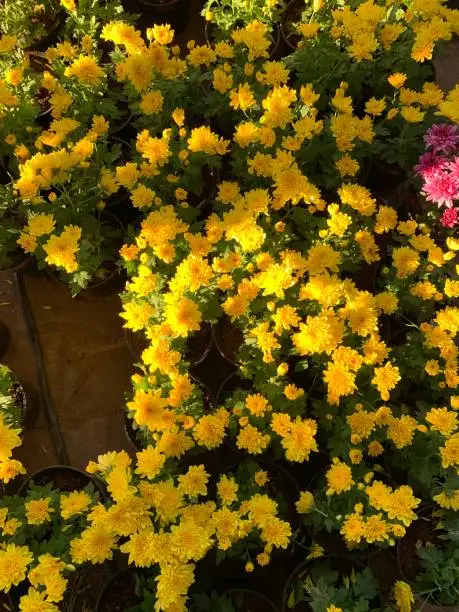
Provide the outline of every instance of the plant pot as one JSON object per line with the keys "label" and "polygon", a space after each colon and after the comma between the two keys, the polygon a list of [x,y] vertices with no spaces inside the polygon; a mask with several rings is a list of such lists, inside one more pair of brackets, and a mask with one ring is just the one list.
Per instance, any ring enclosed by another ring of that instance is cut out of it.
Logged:
{"label": "plant pot", "polygon": [[[121,291],[124,286],[124,281],[120,273],[120,269],[115,260],[103,262],[99,267],[98,271],[107,268],[107,274],[102,278],[98,278],[95,274],[84,289],[85,291],[102,289],[102,294]],[[117,226],[121,234],[119,242],[123,242],[125,232],[124,227],[118,217],[109,211],[104,211],[103,215],[105,219],[110,219],[112,228]],[[53,271],[48,265],[45,270],[49,276],[58,283],[62,285],[68,285],[68,282],[62,277],[60,271]],[[112,247],[111,252],[118,252],[118,245]]]}
{"label": "plant pot", "polygon": [[412,583],[420,571],[421,567],[417,552],[419,547],[419,543],[424,544],[428,542],[433,542],[436,538],[435,524],[431,516],[431,508],[424,508],[418,514],[418,519],[409,526],[404,537],[398,540],[396,550],[397,563],[400,574],[405,582]]}
{"label": "plant pot", "polygon": [[189,21],[191,0],[138,0],[140,7],[148,7],[148,14],[144,16],[148,17],[148,25],[154,22],[159,23],[166,23],[170,24],[175,33],[179,34],[185,31]]}
{"label": "plant pot", "polygon": [[439,605],[430,603],[426,600],[420,597],[415,597],[415,606],[414,610],[419,610],[423,612],[459,612],[459,605],[447,606]]}
{"label": "plant pot", "polygon": [[271,600],[269,600],[263,593],[249,589],[236,589],[227,590],[224,595],[230,599],[233,605],[235,612],[278,612],[278,609]]}
{"label": "plant pot", "polygon": [[96,605],[95,612],[124,612],[141,603],[141,599],[136,592],[136,572],[140,571],[132,567],[115,574],[104,587],[100,595]]}
{"label": "plant pot", "polygon": [[2,360],[6,353],[8,349],[10,342],[11,336],[10,338],[10,333],[8,327],[4,323],[0,321],[0,360]]}
{"label": "plant pot", "polygon": [[213,338],[217,348],[222,357],[232,364],[238,366],[237,353],[240,347],[242,346],[244,338],[242,331],[233,324],[228,317],[222,317],[213,328]]}
{"label": "plant pot", "polygon": [[[190,362],[190,367],[194,367],[203,362],[211,350],[213,339],[212,326],[208,323],[204,323],[199,331],[188,338],[187,345],[186,359]],[[136,360],[140,359],[143,351],[149,346],[149,340],[140,332],[135,332],[125,327],[125,339],[131,354]]]}
{"label": "plant pot", "polygon": [[30,256],[18,251],[18,256],[15,258],[18,263],[16,263],[11,266],[7,268],[0,269],[0,274],[3,273],[13,274],[14,273],[21,273],[27,269],[31,263],[32,259]]}
{"label": "plant pot", "polygon": [[25,480],[19,489],[18,494],[25,496],[28,488],[32,481],[35,485],[42,486],[48,484],[52,484],[61,491],[66,492],[72,492],[76,490],[82,490],[91,483],[103,497],[105,493],[103,485],[97,478],[82,470],[71,466],[61,465],[56,465],[44,468],[38,471],[30,477]]}
{"label": "plant pot", "polygon": [[300,602],[292,607],[288,605],[291,594],[294,587],[295,581],[299,580],[303,581],[313,565],[317,564],[321,565],[325,563],[327,566],[331,565],[333,569],[339,570],[340,573],[345,572],[351,573],[354,569],[363,569],[364,566],[359,562],[349,557],[334,555],[329,556],[316,559],[305,560],[299,563],[290,574],[283,590],[281,612],[312,612],[312,609],[307,602]]}
{"label": "plant pot", "polygon": [[219,389],[216,395],[216,402],[218,406],[223,405],[226,400],[232,393],[238,389],[242,389],[248,391],[252,388],[252,381],[244,378],[240,376],[237,372],[233,372],[224,380]]}
{"label": "plant pot", "polygon": [[68,585],[61,604],[61,609],[67,612],[87,612],[95,610],[96,605],[102,591],[113,576],[115,571],[113,561],[108,561],[95,565],[89,565],[77,567],[75,571],[70,575]]}
{"label": "plant pot", "polygon": [[290,49],[296,50],[298,42],[301,40],[301,36],[291,30],[293,23],[300,22],[303,11],[305,8],[305,4],[303,0],[291,0],[287,5],[283,13],[280,24],[280,33],[283,40]]}
{"label": "plant pot", "polygon": [[[273,59],[278,51],[281,39],[281,34],[279,26],[276,22],[273,28],[271,45],[269,51],[269,58]],[[212,35],[212,30],[218,30],[216,25],[206,20],[205,24],[204,31],[206,43],[211,47],[215,42],[214,38]]]}
{"label": "plant pot", "polygon": [[[133,425],[133,419],[128,415],[127,411],[124,411],[123,422],[124,420],[124,430],[131,447],[137,452],[141,451],[147,446],[142,441]],[[190,376],[191,381],[199,387],[203,394],[203,407],[205,413],[213,413],[215,406],[215,399],[207,384],[195,376],[191,375]]]}

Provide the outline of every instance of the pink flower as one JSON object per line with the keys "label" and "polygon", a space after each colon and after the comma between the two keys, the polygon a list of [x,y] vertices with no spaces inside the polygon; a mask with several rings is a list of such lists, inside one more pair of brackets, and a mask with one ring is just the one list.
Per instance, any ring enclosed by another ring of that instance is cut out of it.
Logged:
{"label": "pink flower", "polygon": [[439,207],[443,205],[447,206],[449,208],[453,206],[453,201],[459,198],[459,178],[445,171],[441,171],[433,173],[426,178],[422,191],[426,197],[427,200],[436,203]]}
{"label": "pink flower", "polygon": [[434,153],[442,152],[449,153],[457,149],[459,142],[459,130],[457,126],[445,123],[433,125],[426,133],[424,139],[428,148],[432,148]]}
{"label": "pink flower", "polygon": [[447,160],[443,157],[432,151],[428,151],[419,157],[419,162],[414,169],[417,175],[421,177],[425,180],[433,173],[442,170],[447,167]]}
{"label": "pink flower", "polygon": [[453,228],[455,226],[459,224],[459,208],[449,208],[445,209],[441,218],[440,219],[441,224],[445,227],[449,228]]}
{"label": "pink flower", "polygon": [[459,156],[455,156],[452,161],[451,161],[447,164],[447,168],[448,168],[453,176],[459,179]]}

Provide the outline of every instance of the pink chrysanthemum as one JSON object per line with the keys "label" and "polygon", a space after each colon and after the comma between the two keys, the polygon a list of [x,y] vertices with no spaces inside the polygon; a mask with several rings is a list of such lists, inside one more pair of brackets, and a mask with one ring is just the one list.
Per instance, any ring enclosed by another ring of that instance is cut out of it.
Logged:
{"label": "pink chrysanthemum", "polygon": [[459,178],[448,172],[442,171],[433,173],[426,179],[422,190],[427,200],[436,203],[439,207],[444,205],[450,208],[453,206],[453,201],[459,198]]}
{"label": "pink chrysanthemum", "polygon": [[449,153],[454,151],[458,148],[459,142],[459,130],[457,126],[445,123],[433,125],[426,133],[424,139],[427,147],[432,149],[434,153],[442,152]]}
{"label": "pink chrysanthemum", "polygon": [[444,170],[447,166],[447,160],[443,157],[432,151],[428,151],[419,157],[419,162],[414,169],[417,175],[421,177],[425,180],[432,174],[439,171]]}
{"label": "pink chrysanthemum", "polygon": [[448,228],[452,228],[459,224],[459,208],[448,208],[444,210],[444,211],[440,221],[443,226]]}
{"label": "pink chrysanthemum", "polygon": [[447,165],[447,167],[453,176],[459,179],[459,156],[455,156],[452,161],[450,161]]}

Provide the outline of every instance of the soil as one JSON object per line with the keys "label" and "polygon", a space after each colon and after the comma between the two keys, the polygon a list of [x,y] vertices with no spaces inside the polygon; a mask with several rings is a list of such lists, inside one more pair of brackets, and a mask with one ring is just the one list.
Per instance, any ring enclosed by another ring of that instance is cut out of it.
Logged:
{"label": "soil", "polygon": [[130,608],[137,604],[141,603],[141,599],[136,593],[136,579],[134,569],[129,569],[118,574],[108,583],[101,596],[97,606],[96,612],[125,612]]}
{"label": "soil", "polygon": [[237,328],[228,318],[222,318],[217,324],[215,328],[215,339],[218,349],[223,357],[233,364],[237,363],[237,354],[243,342],[244,337],[242,331]]}
{"label": "soil", "polygon": [[404,537],[398,542],[397,549],[397,561],[401,575],[408,583],[413,582],[420,571],[421,567],[417,551],[422,547],[429,542],[434,542],[438,533],[435,529],[435,524],[430,516],[430,513],[426,512],[408,527]]}
{"label": "soil", "polygon": [[[46,468],[32,477],[33,482],[37,485],[42,486],[51,483],[58,489],[65,492],[71,492],[84,489],[89,483],[93,481],[89,475],[67,466],[56,466],[52,467]],[[26,484],[30,481],[26,481]]]}

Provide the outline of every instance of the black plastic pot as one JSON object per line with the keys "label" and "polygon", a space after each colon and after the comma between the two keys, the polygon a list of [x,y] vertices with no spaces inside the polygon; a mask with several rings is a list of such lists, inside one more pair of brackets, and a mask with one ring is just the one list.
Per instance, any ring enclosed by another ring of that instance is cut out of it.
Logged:
{"label": "black plastic pot", "polygon": [[[300,22],[302,13],[305,8],[305,3],[301,0],[291,0],[287,5],[283,13],[280,24],[280,33],[285,44],[292,50],[296,50],[297,43],[301,38],[299,34],[295,34],[289,31],[292,23]],[[289,17],[292,21],[288,20]]]}
{"label": "black plastic pot", "polygon": [[11,266],[7,268],[0,269],[0,275],[3,271],[3,273],[13,274],[11,273],[21,273],[26,270],[31,263],[32,259],[30,256],[25,254],[21,252],[18,256],[18,263]]}
{"label": "black plastic pot", "polygon": [[76,490],[82,490],[88,485],[92,483],[102,496],[105,495],[104,487],[100,480],[81,469],[70,466],[62,465],[55,465],[41,469],[24,481],[18,492],[21,495],[25,495],[29,486],[32,482],[38,486],[42,486],[52,483],[58,490],[66,492],[72,492]]}
{"label": "black plastic pot", "polygon": [[233,365],[239,365],[236,356],[239,349],[243,343],[244,338],[242,331],[233,324],[228,317],[224,317],[219,320],[217,324],[213,326],[213,337],[216,347],[223,358]]}
{"label": "black plastic pot", "polygon": [[10,333],[8,327],[4,323],[0,321],[0,360],[2,360],[6,353],[8,349],[10,342],[11,338]]}
{"label": "black plastic pot", "polygon": [[[188,350],[185,358],[190,361],[190,366],[195,367],[204,361],[212,348],[213,338],[212,326],[208,323],[204,323],[201,327],[201,330],[189,337],[187,344]],[[141,332],[135,332],[125,327],[125,339],[131,354],[136,360],[140,359],[143,351],[150,344]]]}
{"label": "black plastic pot", "polygon": [[184,32],[188,24],[189,20],[191,5],[191,0],[137,0],[139,8],[145,18],[148,18],[148,24],[157,23],[169,23],[177,35]]}
{"label": "black plastic pot", "polygon": [[[121,291],[124,286],[124,280],[121,275],[121,270],[118,266],[115,261],[109,263],[111,270],[104,278],[100,279],[93,277],[87,286],[83,291],[100,290],[104,293],[118,292]],[[109,211],[104,211],[103,216],[111,220],[111,226],[117,226],[120,230],[121,234],[120,247],[126,230],[118,217]],[[66,281],[62,279],[58,272],[55,272],[47,266],[46,271],[49,276],[58,283],[64,285],[69,285]]]}
{"label": "black plastic pot", "polygon": [[262,593],[249,589],[232,589],[225,592],[224,595],[231,599],[236,612],[279,612],[275,604]]}
{"label": "black plastic pot", "polygon": [[115,574],[107,583],[100,594],[96,605],[95,612],[124,612],[134,606],[141,603],[141,599],[136,592],[136,573],[141,570],[131,567]]}
{"label": "black plastic pot", "polygon": [[[133,419],[129,417],[127,412],[124,410],[123,422],[124,420],[124,430],[131,447],[137,452],[142,451],[144,448],[137,435],[136,430],[133,426]],[[192,382],[199,386],[199,387],[203,393],[204,401],[204,410],[207,414],[213,412],[215,405],[215,399],[211,390],[205,382],[195,376],[190,375]]]}
{"label": "black plastic pot", "polygon": [[342,565],[349,568],[350,572],[354,568],[363,569],[364,566],[359,562],[349,557],[339,557],[336,555],[329,555],[331,556],[307,560],[300,562],[291,573],[288,578],[283,591],[282,600],[281,612],[312,612],[312,608],[305,602],[300,602],[292,608],[288,604],[288,602],[295,580],[300,579],[308,573],[310,567],[316,563],[323,563],[326,561],[330,561],[337,564],[338,568]]}

